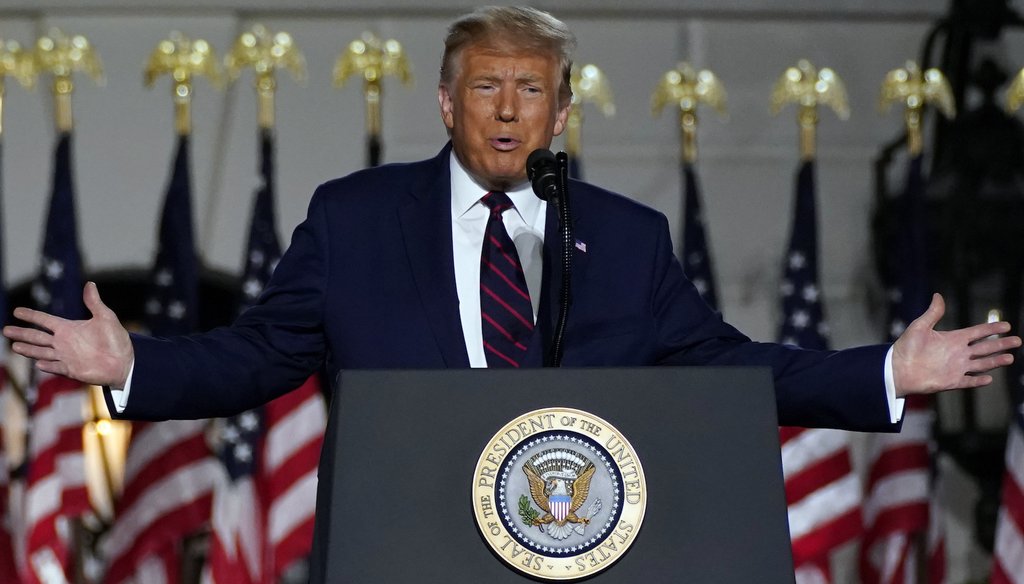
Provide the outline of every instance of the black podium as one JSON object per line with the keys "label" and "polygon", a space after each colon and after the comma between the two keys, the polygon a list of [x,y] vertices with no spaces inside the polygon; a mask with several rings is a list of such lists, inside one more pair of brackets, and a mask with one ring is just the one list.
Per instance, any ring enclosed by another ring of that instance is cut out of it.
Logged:
{"label": "black podium", "polygon": [[646,514],[632,546],[615,564],[585,580],[597,584],[637,582],[738,583],[793,583],[793,575],[773,389],[767,368],[667,368],[399,371],[349,371],[340,373],[321,460],[311,582],[328,584],[477,582],[516,583],[536,581],[507,566],[486,544],[476,524],[470,493],[477,461],[495,432],[524,412],[556,406],[584,410],[608,421],[627,437],[643,466],[647,488]]}

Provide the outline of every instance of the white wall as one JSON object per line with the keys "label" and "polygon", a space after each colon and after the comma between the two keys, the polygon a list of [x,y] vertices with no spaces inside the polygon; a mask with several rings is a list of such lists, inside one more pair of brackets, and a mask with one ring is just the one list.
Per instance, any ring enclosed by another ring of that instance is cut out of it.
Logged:
{"label": "white wall", "polygon": [[[804,0],[631,0],[569,0],[537,3],[568,21],[580,38],[577,62],[599,64],[612,82],[619,115],[609,120],[589,110],[584,135],[584,161],[588,180],[628,194],[667,213],[679,237],[680,194],[677,121],[672,111],[654,119],[650,112],[650,95],[662,73],[684,59],[715,71],[728,89],[730,118],[724,123],[710,110],[702,112],[700,169],[712,247],[726,316],[756,339],[774,338],[780,257],[788,235],[798,133],[792,106],[775,119],[768,113],[768,97],[775,79],[801,56],[834,69],[844,78],[851,98],[852,120],[840,123],[831,112],[822,112],[819,133],[819,198],[826,305],[836,347],[878,341],[883,335],[869,246],[872,191],[871,163],[879,146],[900,132],[900,114],[879,115],[876,103],[883,74],[917,55],[929,23],[946,8],[945,2],[866,0],[851,2]],[[365,29],[402,42],[411,60],[416,84],[410,89],[388,79],[384,99],[385,160],[396,161],[432,157],[446,140],[436,107],[436,76],[443,32],[453,16],[474,6],[466,0],[447,0],[430,5],[410,0],[290,0],[188,0],[0,0],[0,35],[29,45],[51,26],[89,36],[107,68],[105,88],[81,77],[75,97],[77,193],[82,246],[89,269],[147,265],[153,260],[155,225],[172,154],[172,109],[167,78],[150,91],[142,87],[142,71],[151,49],[173,29],[208,41],[221,52],[227,49],[237,34],[255,22],[292,33],[309,63],[309,84],[302,88],[285,76],[279,77],[278,120],[279,221],[284,236],[304,217],[308,197],[319,182],[359,169],[364,164],[362,95],[357,85],[333,90],[331,73],[336,55]],[[195,217],[202,259],[211,267],[237,273],[256,176],[255,102],[249,75],[224,93],[198,81],[194,106],[193,166]],[[50,179],[53,135],[49,91],[45,83],[30,93],[8,80],[3,146],[4,246],[8,282],[21,282],[35,272]],[[965,578],[968,565],[984,574],[984,560],[970,548],[966,511],[951,520],[961,541],[952,545],[953,580]],[[1024,66],[1024,43],[1013,38],[1006,52]],[[970,487],[962,484],[956,492],[969,506]]]}

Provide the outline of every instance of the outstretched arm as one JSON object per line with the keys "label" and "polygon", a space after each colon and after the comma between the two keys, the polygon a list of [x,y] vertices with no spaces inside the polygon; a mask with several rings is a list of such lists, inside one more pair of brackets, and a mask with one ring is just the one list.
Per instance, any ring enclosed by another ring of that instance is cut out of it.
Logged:
{"label": "outstretched arm", "polygon": [[993,369],[1010,365],[1014,356],[1008,352],[1022,345],[1019,336],[998,336],[1010,332],[1010,323],[1002,322],[987,323],[951,331],[938,331],[934,328],[945,313],[945,304],[941,295],[935,294],[929,307],[921,316],[912,322],[894,344],[892,358],[896,395],[902,397],[913,394],[927,394],[953,389],[980,387],[991,383],[993,378],[987,372]]}
{"label": "outstretched arm", "polygon": [[123,388],[134,358],[133,348],[127,331],[121,324],[115,313],[102,302],[95,284],[88,282],[83,293],[84,303],[92,315],[91,319],[78,321],[65,319],[42,312],[21,307],[15,309],[13,316],[39,329],[14,326],[4,327],[3,334],[13,342],[12,351],[37,361],[38,368],[42,371],[72,378],[85,383]]}

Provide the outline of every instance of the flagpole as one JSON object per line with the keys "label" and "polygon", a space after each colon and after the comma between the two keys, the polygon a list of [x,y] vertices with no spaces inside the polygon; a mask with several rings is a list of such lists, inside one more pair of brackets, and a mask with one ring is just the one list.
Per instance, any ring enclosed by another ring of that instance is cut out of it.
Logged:
{"label": "flagpole", "polygon": [[570,75],[570,82],[572,90],[571,107],[567,121],[565,144],[570,163],[570,176],[581,179],[582,128],[585,116],[584,111],[584,103],[594,103],[602,114],[607,118],[615,115],[615,107],[610,84],[606,76],[596,65],[588,64],[581,66],[573,66]]}
{"label": "flagpole", "polygon": [[382,81],[385,76],[395,76],[408,86],[413,82],[408,59],[400,43],[393,39],[383,41],[371,32],[364,32],[361,38],[351,42],[343,53],[338,57],[334,69],[334,87],[343,87],[349,78],[357,75],[363,77],[363,87],[366,109],[367,161],[368,166],[378,166],[382,160],[382,116],[381,111]]}

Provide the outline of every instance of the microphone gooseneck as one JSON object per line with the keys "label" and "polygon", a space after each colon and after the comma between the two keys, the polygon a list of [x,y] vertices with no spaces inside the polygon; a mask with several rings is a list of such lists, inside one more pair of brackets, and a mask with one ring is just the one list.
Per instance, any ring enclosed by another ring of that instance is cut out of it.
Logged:
{"label": "microphone gooseneck", "polygon": [[571,287],[572,257],[575,250],[573,229],[568,189],[568,168],[567,155],[560,151],[557,157],[548,149],[537,149],[528,156],[526,167],[527,176],[537,197],[556,206],[559,223],[559,236],[561,264],[561,288],[559,294],[559,309],[545,363],[549,367],[560,367],[565,348],[564,339],[569,310],[572,300]]}

